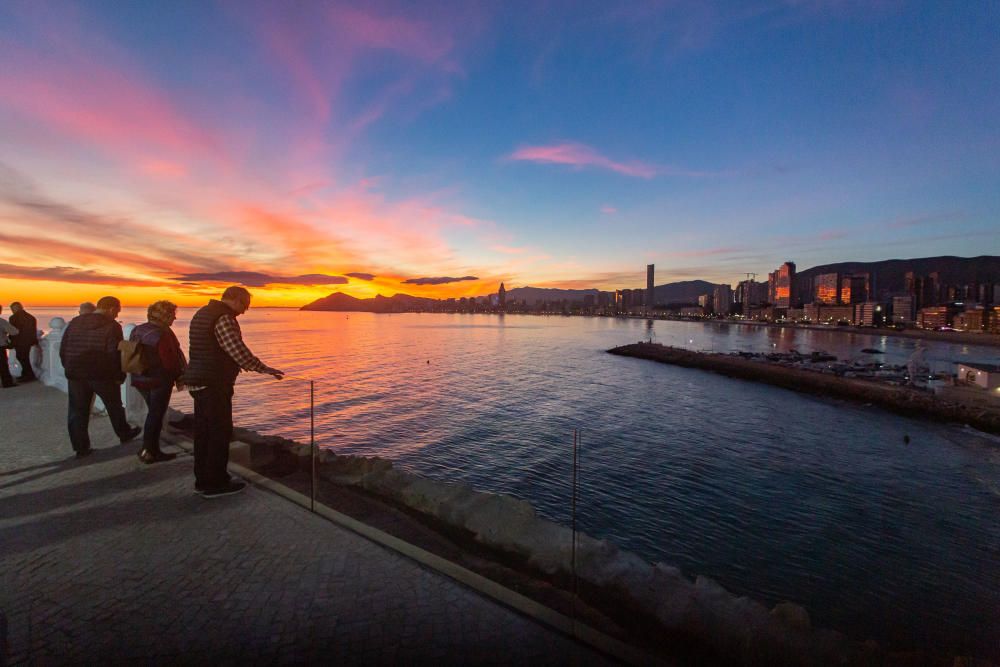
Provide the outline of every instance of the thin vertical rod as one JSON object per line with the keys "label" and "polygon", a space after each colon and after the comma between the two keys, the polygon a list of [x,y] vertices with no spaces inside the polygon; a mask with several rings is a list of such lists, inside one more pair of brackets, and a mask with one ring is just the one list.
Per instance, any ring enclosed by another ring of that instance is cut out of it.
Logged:
{"label": "thin vertical rod", "polygon": [[311,511],[315,512],[316,478],[316,462],[315,439],[314,399],[315,382],[310,379],[310,442],[311,464]]}
{"label": "thin vertical rod", "polygon": [[577,510],[578,466],[578,448],[579,438],[578,429],[574,429],[573,440],[573,460],[572,483],[572,498],[571,502],[572,526],[571,565],[573,595],[572,599],[574,630],[575,632],[577,587],[576,554],[577,538]]}

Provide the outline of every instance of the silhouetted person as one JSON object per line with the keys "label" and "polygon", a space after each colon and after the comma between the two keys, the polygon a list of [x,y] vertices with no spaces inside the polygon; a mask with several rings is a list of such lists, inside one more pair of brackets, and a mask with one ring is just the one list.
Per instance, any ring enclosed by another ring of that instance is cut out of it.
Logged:
{"label": "silhouetted person", "polygon": [[117,346],[123,339],[122,329],[116,318],[121,309],[120,301],[114,297],[103,297],[98,301],[95,313],[81,315],[71,320],[64,333],[59,352],[68,382],[69,407],[68,422],[70,439],[78,459],[92,452],[88,429],[91,403],[95,394],[102,399],[115,432],[122,443],[132,440],[141,432],[141,428],[129,425],[122,405],[120,387],[125,378],[121,368],[121,358]]}
{"label": "silhouetted person", "polygon": [[157,301],[147,308],[147,322],[134,328],[130,335],[130,341],[141,343],[144,347],[143,357],[147,362],[147,369],[141,374],[132,374],[132,384],[142,395],[149,408],[143,430],[143,446],[138,455],[139,459],[148,464],[175,459],[177,454],[161,452],[159,440],[174,384],[180,389],[182,385],[178,381],[186,366],[186,360],[175,335],[170,327],[176,318],[176,305],[168,301]]}
{"label": "silhouetted person", "polygon": [[84,302],[79,305],[78,315],[82,315],[94,313],[96,311],[96,307],[93,303],[89,302]]}
{"label": "silhouetted person", "polygon": [[267,366],[251,353],[243,341],[237,317],[248,310],[252,296],[245,288],[234,286],[226,289],[221,300],[211,300],[209,304],[199,309],[192,319],[189,330],[189,364],[181,379],[193,396],[195,411],[194,441],[195,490],[207,498],[217,497],[242,491],[246,483],[231,480],[227,468],[233,427],[232,416],[232,401],[235,381],[241,370],[269,374],[279,379],[283,376],[283,372]]}
{"label": "silhouetted person", "polygon": [[[10,324],[4,318],[0,317],[0,386],[7,388],[17,386],[10,372],[7,351],[12,345],[13,337],[18,334],[17,328]],[[0,306],[0,313],[2,313],[2,306]]]}
{"label": "silhouetted person", "polygon": [[30,360],[30,349],[38,343],[36,318],[31,315],[25,310],[20,302],[12,302],[10,306],[12,313],[9,319],[11,325],[18,329],[18,334],[12,338],[17,359],[22,369],[19,382],[29,382],[37,379],[34,373]]}

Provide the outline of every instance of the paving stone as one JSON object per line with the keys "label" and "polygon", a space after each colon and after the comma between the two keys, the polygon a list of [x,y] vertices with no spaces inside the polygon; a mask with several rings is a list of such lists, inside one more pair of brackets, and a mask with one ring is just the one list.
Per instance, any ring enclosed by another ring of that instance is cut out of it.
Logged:
{"label": "paving stone", "polygon": [[569,639],[404,558],[252,485],[237,496],[207,500],[193,494],[192,459],[184,454],[172,462],[145,466],[135,456],[140,444],[119,445],[106,417],[92,419],[93,456],[75,460],[65,430],[66,395],[36,383],[0,393],[0,423],[4,439],[0,451],[0,610],[9,616],[9,664],[129,663],[162,664],[288,664],[321,661],[353,664],[444,663],[517,664],[605,664],[605,660]]}

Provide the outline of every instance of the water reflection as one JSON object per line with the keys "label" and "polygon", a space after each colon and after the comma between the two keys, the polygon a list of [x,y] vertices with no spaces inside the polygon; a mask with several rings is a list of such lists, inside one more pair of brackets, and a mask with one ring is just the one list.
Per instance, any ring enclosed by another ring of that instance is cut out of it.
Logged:
{"label": "water reflection", "polygon": [[[902,645],[993,654],[990,639],[1000,637],[1000,524],[1000,448],[971,432],[703,372],[607,355],[606,348],[653,337],[659,342],[693,349],[824,352],[850,359],[874,347],[888,363],[904,363],[919,342],[914,339],[834,331],[633,319],[465,315],[389,315],[320,313],[258,309],[240,319],[250,347],[293,376],[317,379],[317,443],[344,453],[387,456],[421,474],[529,498],[543,515],[566,522],[572,429],[582,429],[581,526],[592,535],[607,538],[648,558],[678,565],[689,575],[706,574],[735,592],[772,603],[787,598],[806,605],[817,624]],[[308,389],[249,375],[239,378],[235,419],[242,425],[303,440],[308,432]],[[998,362],[994,348],[928,342],[927,361],[942,371],[959,359]],[[182,309],[175,329],[185,346],[191,309]],[[123,321],[142,321],[144,309],[125,310]],[[174,402],[190,410],[190,398],[178,394]]]}

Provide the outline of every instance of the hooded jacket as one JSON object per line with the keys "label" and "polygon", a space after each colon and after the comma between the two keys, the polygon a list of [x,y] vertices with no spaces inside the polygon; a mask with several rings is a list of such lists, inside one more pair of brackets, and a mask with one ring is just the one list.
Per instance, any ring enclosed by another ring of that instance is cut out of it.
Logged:
{"label": "hooded jacket", "polygon": [[59,353],[67,378],[71,380],[113,380],[119,383],[124,381],[125,375],[121,370],[121,360],[117,345],[123,338],[122,327],[109,316],[101,313],[92,313],[75,317],[68,325],[63,335]]}

